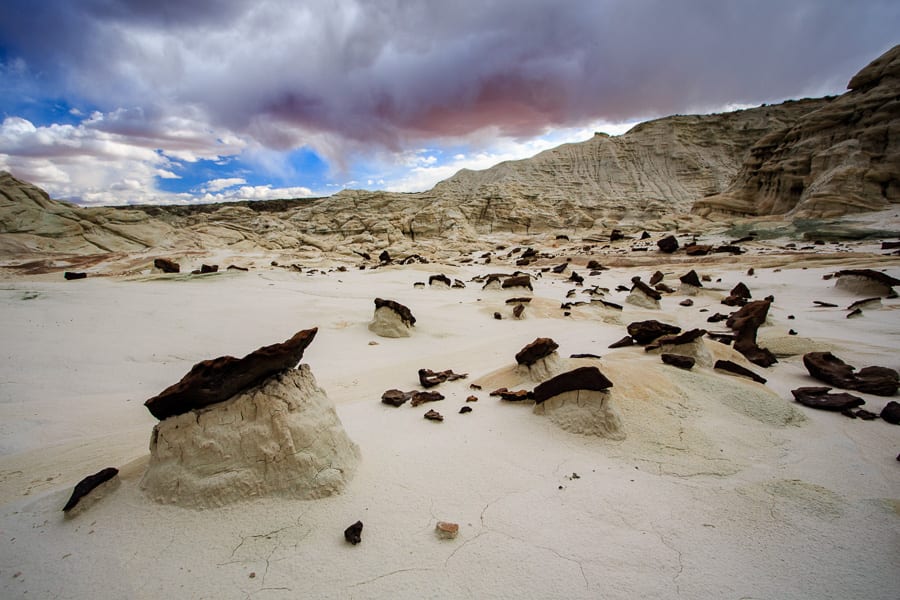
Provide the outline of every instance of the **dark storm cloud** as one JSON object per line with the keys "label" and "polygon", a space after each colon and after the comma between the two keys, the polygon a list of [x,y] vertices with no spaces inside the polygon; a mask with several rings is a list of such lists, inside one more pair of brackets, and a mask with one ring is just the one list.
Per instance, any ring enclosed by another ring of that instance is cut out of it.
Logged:
{"label": "dark storm cloud", "polygon": [[290,1],[220,2],[213,1],[7,0],[0,26],[4,61],[23,59],[29,73],[50,91],[83,99],[106,110],[141,107],[178,113],[182,106],[204,114],[211,125],[253,137],[262,144],[283,150],[306,143],[312,137],[397,148],[416,140],[466,135],[491,126],[502,135],[525,137],[542,133],[547,127],[601,120],[617,121],[841,90],[854,72],[898,41],[900,4],[893,2],[662,0],[579,1],[481,0],[477,2],[352,1]]}

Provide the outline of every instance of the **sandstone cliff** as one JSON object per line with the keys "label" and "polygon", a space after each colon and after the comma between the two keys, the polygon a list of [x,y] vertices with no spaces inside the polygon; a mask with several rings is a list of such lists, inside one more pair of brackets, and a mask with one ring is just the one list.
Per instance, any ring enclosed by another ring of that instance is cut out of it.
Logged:
{"label": "sandstone cliff", "polygon": [[900,202],[900,46],[896,46],[855,75],[848,84],[848,92],[784,127],[777,128],[757,141],[751,149],[734,182],[722,193],[699,199],[692,210],[703,216],[728,215],[789,215],[799,217],[827,217],[888,208]]}

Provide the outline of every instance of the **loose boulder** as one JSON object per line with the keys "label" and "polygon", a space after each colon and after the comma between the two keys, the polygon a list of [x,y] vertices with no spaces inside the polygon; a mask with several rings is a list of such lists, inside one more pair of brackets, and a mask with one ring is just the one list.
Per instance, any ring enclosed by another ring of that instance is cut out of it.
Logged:
{"label": "loose boulder", "polygon": [[803,363],[812,377],[836,387],[853,390],[880,396],[890,396],[896,394],[900,383],[900,375],[896,370],[886,367],[872,366],[866,367],[854,373],[855,368],[829,352],[811,352],[803,355]]}

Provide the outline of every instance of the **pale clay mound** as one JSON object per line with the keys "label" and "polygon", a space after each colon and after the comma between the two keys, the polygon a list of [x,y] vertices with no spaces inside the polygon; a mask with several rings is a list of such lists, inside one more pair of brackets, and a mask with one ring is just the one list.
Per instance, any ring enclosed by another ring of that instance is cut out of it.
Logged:
{"label": "pale clay mound", "polygon": [[379,336],[389,338],[401,338],[410,337],[412,329],[411,326],[404,322],[400,315],[389,307],[382,306],[375,309],[373,319],[369,324],[368,329]]}
{"label": "pale clay mound", "polygon": [[194,508],[219,506],[250,498],[276,495],[300,499],[313,499],[341,492],[354,472],[360,457],[359,447],[347,436],[330,400],[316,382],[307,364],[281,373],[223,403],[163,420],[154,427],[150,445],[150,462],[140,486],[148,496],[159,502]]}

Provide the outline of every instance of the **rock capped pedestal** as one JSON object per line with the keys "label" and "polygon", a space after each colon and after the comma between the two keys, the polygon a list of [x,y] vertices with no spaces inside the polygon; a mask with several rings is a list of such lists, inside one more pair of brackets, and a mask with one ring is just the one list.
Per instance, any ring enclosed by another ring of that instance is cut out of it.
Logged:
{"label": "rock capped pedestal", "polygon": [[557,352],[558,344],[550,338],[537,338],[519,351],[515,356],[517,364],[516,373],[533,381],[540,382],[552,377],[558,373],[561,367],[561,361]]}
{"label": "rock capped pedestal", "polygon": [[150,445],[150,463],[140,485],[149,497],[159,502],[194,508],[214,507],[245,499],[273,495],[302,499],[312,499],[340,492],[354,472],[360,456],[358,447],[346,434],[330,400],[316,382],[307,364],[298,368],[280,372],[224,402],[164,419],[153,430]]}
{"label": "rock capped pedestal", "polygon": [[370,331],[382,337],[393,338],[410,337],[412,328],[416,321],[409,308],[395,301],[375,298],[375,310],[373,320],[368,327]]}
{"label": "rock capped pedestal", "polygon": [[533,395],[536,402],[534,414],[545,415],[553,422],[569,432],[620,440],[625,438],[621,418],[610,402],[608,390],[613,385],[595,366],[578,368],[561,374],[535,388]]}

